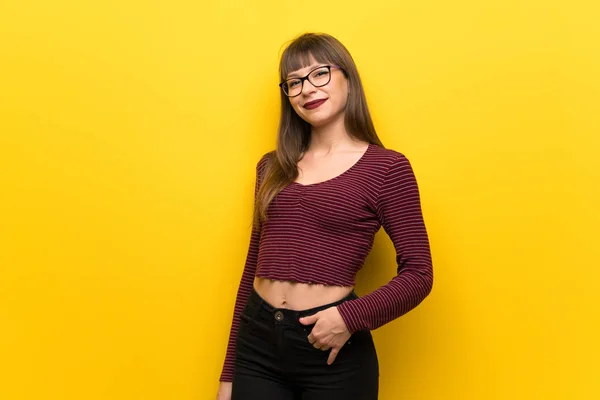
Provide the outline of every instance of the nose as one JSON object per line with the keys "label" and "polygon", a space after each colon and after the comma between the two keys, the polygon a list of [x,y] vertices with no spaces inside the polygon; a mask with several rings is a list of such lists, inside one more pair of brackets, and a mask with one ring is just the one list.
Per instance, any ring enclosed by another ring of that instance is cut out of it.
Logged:
{"label": "nose", "polygon": [[305,79],[303,83],[302,89],[302,93],[305,94],[309,94],[314,92],[317,90],[315,86],[307,79]]}

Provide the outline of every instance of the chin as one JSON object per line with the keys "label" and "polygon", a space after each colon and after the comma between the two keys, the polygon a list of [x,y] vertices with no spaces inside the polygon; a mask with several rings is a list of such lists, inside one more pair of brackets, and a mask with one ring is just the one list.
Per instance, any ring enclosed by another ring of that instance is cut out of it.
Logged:
{"label": "chin", "polygon": [[332,116],[327,113],[327,115],[326,116],[324,112],[322,115],[313,115],[309,117],[304,117],[303,119],[310,124],[314,126],[318,126],[323,125],[329,122],[332,118],[331,119]]}
{"label": "chin", "polygon": [[313,127],[320,127],[326,125],[330,120],[327,118],[320,118],[318,119],[310,119],[304,120],[308,123]]}

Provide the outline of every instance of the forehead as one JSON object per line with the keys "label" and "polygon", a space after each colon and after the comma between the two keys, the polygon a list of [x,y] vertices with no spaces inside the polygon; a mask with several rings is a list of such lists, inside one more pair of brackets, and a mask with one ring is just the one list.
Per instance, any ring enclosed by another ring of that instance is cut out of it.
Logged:
{"label": "forehead", "polygon": [[301,57],[300,57],[293,62],[288,65],[288,72],[286,76],[287,78],[291,78],[295,77],[304,76],[317,67],[326,64],[326,62],[320,62],[314,57],[310,53]]}
{"label": "forehead", "polygon": [[323,63],[313,63],[311,65],[296,71],[290,72],[287,77],[290,78],[299,77],[307,75],[311,71],[323,65]]}

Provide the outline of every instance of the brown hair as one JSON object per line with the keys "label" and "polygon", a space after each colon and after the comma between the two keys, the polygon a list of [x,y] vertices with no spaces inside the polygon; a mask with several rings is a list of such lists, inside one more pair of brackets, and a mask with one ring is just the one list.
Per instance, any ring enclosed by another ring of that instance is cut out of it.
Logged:
{"label": "brown hair", "polygon": [[[343,44],[331,35],[320,33],[304,33],[291,41],[282,54],[279,67],[280,81],[286,80],[288,73],[310,65],[312,56],[317,62],[340,66],[349,84],[349,95],[346,106],[344,123],[347,133],[354,138],[384,147],[377,135],[368,109],[365,95],[357,68],[349,52]],[[260,178],[260,186],[257,193],[254,209],[253,224],[258,228],[267,218],[266,210],[273,199],[280,191],[296,179],[298,175],[297,163],[309,146],[311,137],[311,126],[296,114],[285,94],[280,90],[281,113],[275,150],[266,154],[267,161]]]}

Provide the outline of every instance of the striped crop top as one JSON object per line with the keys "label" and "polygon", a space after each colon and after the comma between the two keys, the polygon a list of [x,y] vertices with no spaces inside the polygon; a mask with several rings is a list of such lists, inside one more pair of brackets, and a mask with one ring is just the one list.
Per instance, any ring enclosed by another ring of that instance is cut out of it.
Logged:
{"label": "striped crop top", "polygon": [[[237,294],[227,351],[220,381],[231,381],[234,362],[235,342],[240,316],[252,289],[255,276],[277,280],[332,285],[355,286],[355,275],[361,268],[372,247],[375,235],[382,226],[392,241],[396,252],[396,274],[387,284],[360,298],[344,302],[337,307],[350,333],[360,330],[373,330],[413,309],[431,292],[433,280],[433,271],[428,236],[422,215],[419,190],[410,162],[402,153],[371,143],[359,160],[343,173],[326,181],[305,185],[293,182],[278,193],[267,209],[268,218],[259,229],[253,228],[245,264]],[[269,157],[268,152],[258,162],[256,167],[255,198]]]}

